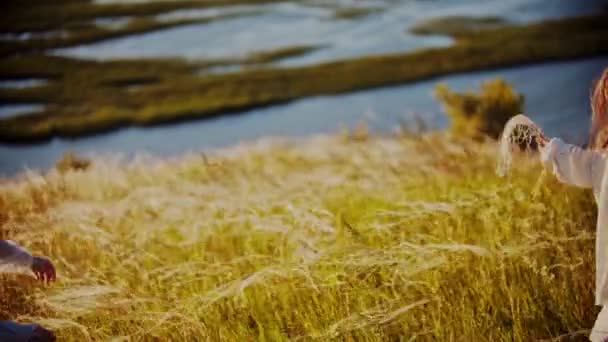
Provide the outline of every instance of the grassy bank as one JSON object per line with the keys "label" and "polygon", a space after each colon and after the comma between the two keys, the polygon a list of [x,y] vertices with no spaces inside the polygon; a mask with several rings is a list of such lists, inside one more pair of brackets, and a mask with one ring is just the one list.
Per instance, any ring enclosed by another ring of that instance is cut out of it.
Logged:
{"label": "grassy bank", "polygon": [[409,32],[420,35],[448,35],[455,37],[464,36],[477,33],[483,30],[499,28],[507,25],[507,22],[501,18],[493,16],[481,17],[450,16],[446,17],[434,18],[414,25],[408,29]]}
{"label": "grassy bank", "polygon": [[382,12],[385,9],[378,7],[344,7],[338,8],[334,11],[333,19],[357,19],[365,17],[373,14]]}
{"label": "grassy bank", "polygon": [[[48,86],[19,90],[0,90],[0,102],[40,102],[49,104],[43,113],[0,120],[0,140],[6,142],[24,142],[47,139],[55,136],[72,137],[101,132],[129,125],[148,125],[221,115],[227,112],[282,102],[311,95],[329,94],[421,80],[445,74],[537,62],[598,55],[608,53],[608,15],[587,16],[520,26],[509,26],[458,35],[455,46],[423,50],[410,53],[365,57],[297,68],[255,70],[231,74],[200,76],[194,70],[201,67],[200,63],[187,63],[183,61],[148,61],[86,62],[69,59],[35,56],[5,59],[0,66],[0,78],[11,78],[50,74],[54,79]],[[128,82],[108,85],[105,81],[109,75],[136,80],[154,80],[134,89]],[[121,64],[120,72],[111,71]]]}
{"label": "grassy bank", "polygon": [[458,141],[443,135],[406,138],[368,138],[359,134],[355,140],[340,136],[314,138],[296,143],[260,143],[226,149],[219,155],[191,155],[168,161],[142,160],[126,165],[96,158],[85,171],[66,171],[6,180],[0,184],[0,234],[20,242],[36,253],[49,255],[58,265],[58,283],[46,288],[24,278],[2,277],[0,292],[11,294],[0,299],[0,319],[36,320],[56,330],[63,341],[124,339],[139,340],[338,340],[503,341],[527,341],[588,333],[596,315],[593,303],[594,234],[595,212],[591,194],[566,187],[548,178],[539,183],[539,165],[521,160],[511,178],[501,179],[494,174],[496,144]]}

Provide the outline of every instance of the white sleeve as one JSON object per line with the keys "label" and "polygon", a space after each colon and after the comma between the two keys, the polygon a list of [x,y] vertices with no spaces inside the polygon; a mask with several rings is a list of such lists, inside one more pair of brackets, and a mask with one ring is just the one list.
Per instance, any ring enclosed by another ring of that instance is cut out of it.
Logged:
{"label": "white sleeve", "polygon": [[32,265],[33,259],[32,255],[29,252],[12,241],[8,240],[0,240],[0,272],[11,272],[15,269],[21,268],[25,268],[30,269]]}
{"label": "white sleeve", "polygon": [[577,146],[567,144],[558,138],[554,138],[544,147],[540,151],[541,161],[546,168],[552,171],[559,180],[564,183],[584,188],[591,188],[594,184],[592,168],[594,163],[598,162],[601,157],[593,151],[584,149]]}

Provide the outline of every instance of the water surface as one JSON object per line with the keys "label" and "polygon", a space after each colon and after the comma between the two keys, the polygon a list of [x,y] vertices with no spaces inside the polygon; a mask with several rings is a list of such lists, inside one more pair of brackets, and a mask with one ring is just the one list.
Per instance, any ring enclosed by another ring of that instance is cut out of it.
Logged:
{"label": "water surface", "polygon": [[0,104],[0,118],[5,118],[34,113],[42,111],[44,109],[44,105],[38,104]]}
{"label": "water surface", "polygon": [[[258,14],[228,18],[203,24],[188,25],[108,40],[96,43],[55,50],[54,54],[91,59],[103,59],[154,57],[182,57],[192,59],[213,59],[245,56],[252,53],[295,45],[310,45],[327,47],[302,56],[281,61],[279,65],[303,65],[368,55],[409,51],[421,48],[446,46],[452,43],[451,38],[440,36],[419,36],[408,33],[407,28],[418,22],[441,16],[500,16],[511,22],[522,23],[544,19],[593,13],[604,6],[603,0],[422,0],[392,0],[350,1],[303,1],[261,5],[231,6],[208,9],[179,10],[159,15],[160,20],[201,17],[210,17],[259,10]],[[352,19],[334,19],[335,8],[354,7],[381,9],[369,15]]]}
{"label": "water surface", "polygon": [[41,86],[45,85],[49,82],[45,79],[33,78],[29,78],[27,79],[6,79],[0,80],[0,89],[21,89]]}

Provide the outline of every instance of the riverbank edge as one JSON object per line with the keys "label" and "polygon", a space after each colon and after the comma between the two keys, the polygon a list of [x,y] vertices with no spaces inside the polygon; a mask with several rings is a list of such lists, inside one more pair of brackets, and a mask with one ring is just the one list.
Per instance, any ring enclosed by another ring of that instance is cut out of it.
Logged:
{"label": "riverbank edge", "polygon": [[[428,49],[405,53],[364,57],[303,67],[266,69],[219,75],[211,75],[165,80],[158,84],[153,84],[130,96],[127,103],[123,94],[110,101],[96,99],[92,101],[97,107],[78,114],[68,110],[76,104],[87,105],[87,98],[77,98],[72,102],[47,88],[46,99],[57,101],[53,110],[40,114],[26,115],[0,120],[0,142],[15,144],[47,141],[54,137],[73,138],[103,133],[127,126],[150,126],[238,113],[249,109],[278,104],[309,96],[334,94],[426,80],[434,77],[470,71],[477,71],[535,63],[575,59],[608,54],[608,15],[604,14],[547,21],[525,25],[511,25],[458,36],[454,45],[449,47]],[[6,66],[14,72],[19,62]],[[36,97],[35,91],[29,90],[31,99]],[[38,94],[38,99],[45,101],[45,95]]]}

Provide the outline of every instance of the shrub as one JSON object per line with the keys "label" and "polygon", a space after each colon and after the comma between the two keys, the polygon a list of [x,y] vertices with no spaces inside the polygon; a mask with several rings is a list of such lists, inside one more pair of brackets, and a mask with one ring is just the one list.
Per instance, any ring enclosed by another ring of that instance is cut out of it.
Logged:
{"label": "shrub", "polygon": [[518,94],[508,83],[500,78],[483,82],[479,93],[468,91],[460,93],[450,90],[446,84],[438,84],[435,89],[435,95],[442,104],[443,109],[451,121],[451,131],[457,135],[478,138],[485,136],[497,138],[500,134],[506,122],[513,116],[522,112],[524,100],[522,95]]}
{"label": "shrub", "polygon": [[65,173],[71,170],[78,171],[83,171],[89,168],[91,161],[88,159],[81,157],[77,155],[73,152],[66,152],[60,159],[56,161],[55,168],[61,173]]}

